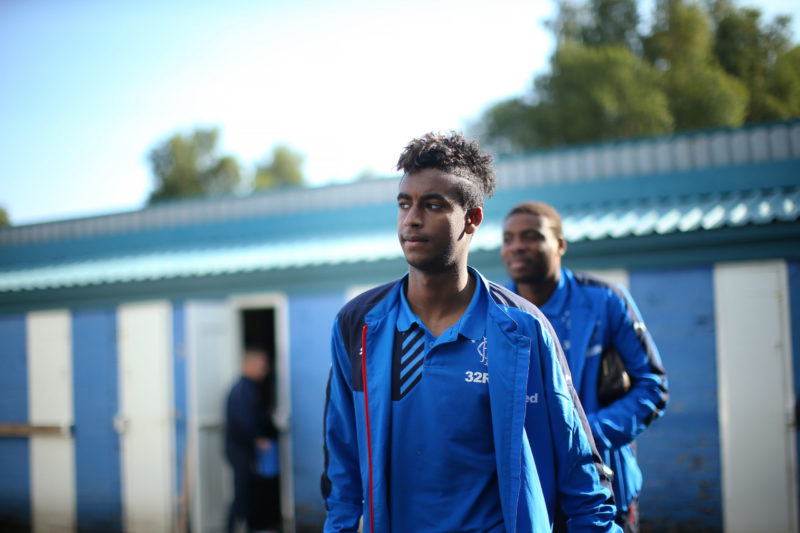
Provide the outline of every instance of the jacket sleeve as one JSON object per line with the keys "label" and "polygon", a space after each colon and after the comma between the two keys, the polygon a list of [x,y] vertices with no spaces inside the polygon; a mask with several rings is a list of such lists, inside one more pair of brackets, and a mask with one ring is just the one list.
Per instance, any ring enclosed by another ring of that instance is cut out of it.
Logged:
{"label": "jacket sleeve", "polygon": [[349,384],[349,360],[345,349],[337,318],[334,323],[332,335],[332,363],[326,395],[324,422],[324,451],[325,469],[322,476],[322,493],[327,513],[324,532],[357,532],[363,508],[362,488],[358,450],[358,440],[352,390]]}
{"label": "jacket sleeve", "polygon": [[668,382],[659,353],[650,335],[632,298],[624,287],[619,286],[619,294],[613,291],[606,302],[606,307],[611,345],[619,352],[631,381],[631,388],[626,395],[589,416],[589,420],[598,446],[603,449],[620,447],[631,442],[655,419],[662,415],[668,401]]}
{"label": "jacket sleeve", "polygon": [[609,481],[604,472],[604,466],[591,437],[589,425],[572,384],[566,362],[554,335],[546,328],[542,328],[538,340],[542,374],[555,456],[556,479],[559,508],[566,522],[568,531],[616,532],[621,530],[614,522],[616,510]]}

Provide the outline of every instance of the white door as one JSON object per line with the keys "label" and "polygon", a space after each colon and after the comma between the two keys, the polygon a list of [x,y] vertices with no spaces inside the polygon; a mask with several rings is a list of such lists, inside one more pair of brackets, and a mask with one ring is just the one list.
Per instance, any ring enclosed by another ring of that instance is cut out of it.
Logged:
{"label": "white door", "polygon": [[173,403],[172,356],[172,325],[171,304],[165,301],[121,305],[118,310],[118,332],[120,375],[120,414],[116,421],[117,429],[121,432],[122,472],[122,486],[125,532],[157,533],[172,531],[172,519],[174,476],[172,465],[174,454],[172,408]]}
{"label": "white door", "polygon": [[192,522],[192,530],[201,533],[225,531],[227,510],[232,498],[232,477],[224,457],[224,438],[225,402],[228,391],[238,374],[238,359],[235,350],[235,326],[231,309],[225,302],[211,301],[193,301],[186,304],[186,317],[190,407],[189,424],[189,452]]}
{"label": "white door", "polygon": [[719,419],[721,444],[724,529],[728,533],[761,531],[773,533],[797,531],[795,437],[793,418],[793,392],[786,265],[782,262],[717,265],[714,270],[714,282],[719,398]]}
{"label": "white door", "polygon": [[75,476],[74,443],[68,428],[73,422],[73,387],[71,319],[68,310],[30,312],[27,321],[27,334],[29,397],[29,421],[31,425],[60,426],[65,430],[60,434],[33,435],[30,439],[31,501],[34,532],[64,532],[75,531]]}

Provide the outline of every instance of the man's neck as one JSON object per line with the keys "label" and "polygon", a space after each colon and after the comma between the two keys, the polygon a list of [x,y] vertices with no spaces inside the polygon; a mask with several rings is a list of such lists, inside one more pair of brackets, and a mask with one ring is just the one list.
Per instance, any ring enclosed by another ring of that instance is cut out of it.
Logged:
{"label": "man's neck", "polygon": [[518,294],[538,307],[542,306],[547,302],[557,289],[559,281],[559,277],[557,274],[554,278],[545,280],[541,282],[515,282],[516,286],[516,291]]}
{"label": "man's neck", "polygon": [[468,307],[476,287],[477,281],[464,265],[463,268],[436,274],[427,273],[411,268],[409,274],[406,297],[411,309],[421,320],[432,334],[437,337],[459,320]]}

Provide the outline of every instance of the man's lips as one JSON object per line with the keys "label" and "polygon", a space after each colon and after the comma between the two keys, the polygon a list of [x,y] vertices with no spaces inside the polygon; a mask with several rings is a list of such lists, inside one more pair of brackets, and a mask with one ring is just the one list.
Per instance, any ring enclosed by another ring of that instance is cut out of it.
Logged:
{"label": "man's lips", "polygon": [[520,269],[527,268],[531,265],[531,261],[523,258],[513,258],[506,262],[509,269],[517,270]]}
{"label": "man's lips", "polygon": [[424,237],[416,235],[411,235],[407,236],[402,237],[403,242],[411,245],[420,244],[427,242],[429,240]]}

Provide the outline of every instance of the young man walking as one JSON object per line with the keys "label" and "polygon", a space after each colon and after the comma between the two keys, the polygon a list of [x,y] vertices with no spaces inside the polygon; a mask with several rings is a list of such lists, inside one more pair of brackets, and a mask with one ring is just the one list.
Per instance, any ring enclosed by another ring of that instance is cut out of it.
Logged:
{"label": "young man walking", "polygon": [[568,247],[562,232],[561,217],[552,206],[539,202],[524,202],[513,208],[505,218],[501,254],[511,281],[509,288],[539,307],[553,325],[565,353],[581,403],[586,412],[594,438],[606,464],[614,471],[613,488],[618,509],[616,520],[627,532],[638,532],[637,500],[642,487],[642,476],[631,445],[636,437],[655,419],[662,415],[668,400],[667,379],[658,351],[645,327],[635,303],[624,288],[561,267],[561,258]]}
{"label": "young man walking", "polygon": [[467,265],[469,241],[482,222],[484,198],[492,195],[495,185],[491,157],[457,134],[429,134],[410,142],[399,158],[398,169],[404,171],[397,198],[398,237],[410,270],[404,277],[359,295],[337,314],[332,333],[332,367],[325,409],[325,469],[321,483],[327,511],[325,532],[355,532],[363,515],[363,530],[370,533],[477,532],[549,532],[557,514],[563,513],[574,531],[616,531],[612,495],[601,479],[602,465],[584,426],[560,349],[549,324],[532,304],[486,279]]}

